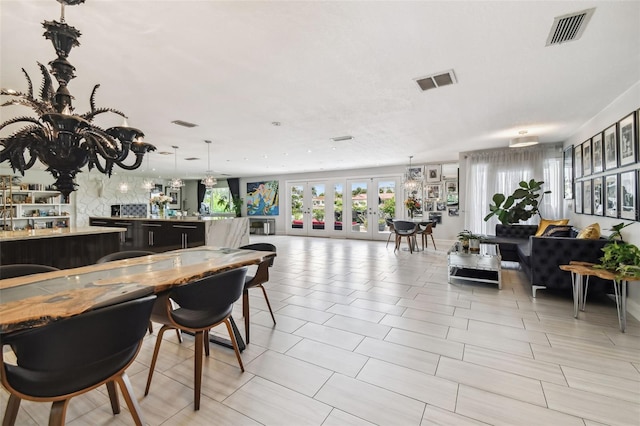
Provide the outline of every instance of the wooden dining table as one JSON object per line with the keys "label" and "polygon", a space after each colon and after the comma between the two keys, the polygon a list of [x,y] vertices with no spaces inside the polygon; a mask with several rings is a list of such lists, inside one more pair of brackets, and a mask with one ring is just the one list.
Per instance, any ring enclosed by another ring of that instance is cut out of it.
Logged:
{"label": "wooden dining table", "polygon": [[176,286],[183,285],[216,273],[245,266],[254,265],[276,256],[275,252],[201,246],[195,248],[172,251],[153,255],[15,278],[0,280],[0,334],[22,330],[45,325],[54,321],[81,314],[90,310],[155,293],[165,292]]}

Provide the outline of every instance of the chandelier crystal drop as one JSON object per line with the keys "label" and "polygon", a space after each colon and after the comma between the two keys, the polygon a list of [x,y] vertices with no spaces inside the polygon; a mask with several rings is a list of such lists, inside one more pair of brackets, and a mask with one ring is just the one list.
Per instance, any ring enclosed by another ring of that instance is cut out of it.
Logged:
{"label": "chandelier crystal drop", "polygon": [[409,166],[406,171],[403,178],[403,186],[406,191],[410,193],[417,192],[421,187],[422,181],[418,179],[417,180],[412,171],[411,161],[414,156],[409,156]]}
{"label": "chandelier crystal drop", "polygon": [[[20,105],[30,107],[38,117],[19,116],[8,120],[0,125],[0,130],[16,124],[26,125],[7,136],[0,138],[0,163],[8,161],[14,171],[19,171],[22,175],[39,160],[56,179],[53,186],[66,197],[76,189],[75,176],[87,164],[90,171],[94,168],[111,177],[114,165],[129,171],[136,169],[141,165],[145,153],[156,149],[153,145],[143,142],[143,131],[124,125],[104,129],[93,123],[95,117],[104,113],[114,113],[126,119],[126,115],[120,111],[112,108],[97,108],[95,102],[95,95],[100,84],[95,85],[89,99],[90,111],[82,114],[75,114],[72,104],[73,97],[67,87],[70,80],[74,78],[75,68],[67,59],[72,48],[80,44],[78,40],[81,34],[77,29],[65,23],[64,7],[83,3],[85,0],[57,0],[61,5],[61,22],[47,20],[43,24],[45,38],[51,40],[58,57],[50,62],[51,72],[43,64],[37,63],[44,78],[39,93],[35,96],[30,76],[22,69],[28,84],[28,90],[24,92],[2,88],[0,94],[13,98],[1,105]],[[132,163],[124,164],[132,152],[135,158]],[[60,85],[54,90],[52,76]]]}
{"label": "chandelier crystal drop", "polygon": [[177,176],[177,152],[178,146],[173,146],[175,155],[174,162],[175,177],[171,179],[169,184],[170,188],[176,190],[180,190],[185,184],[183,180],[178,177]]}
{"label": "chandelier crystal drop", "polygon": [[217,184],[217,180],[213,175],[213,171],[211,170],[210,157],[210,147],[212,142],[209,140],[205,140],[205,143],[207,143],[208,151],[208,169],[206,173],[204,178],[201,180],[201,184],[205,186],[205,188],[209,189],[213,188]]}
{"label": "chandelier crystal drop", "polygon": [[[147,191],[151,192],[151,190],[155,187],[155,183],[152,179],[148,178],[145,178],[141,184],[141,188],[146,190]],[[147,155],[146,158],[146,163],[147,161],[146,167],[146,171],[148,174],[149,168],[149,155]]]}

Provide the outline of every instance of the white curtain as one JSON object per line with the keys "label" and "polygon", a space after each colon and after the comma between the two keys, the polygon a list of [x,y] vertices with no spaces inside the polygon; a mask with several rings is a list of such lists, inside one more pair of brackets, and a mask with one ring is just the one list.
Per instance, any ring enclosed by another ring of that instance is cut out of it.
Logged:
{"label": "white curtain", "polygon": [[[485,223],[484,218],[490,212],[489,206],[495,193],[502,193],[508,196],[518,187],[521,181],[528,181],[532,179],[544,181],[543,191],[552,190],[550,194],[544,195],[540,209],[541,216],[546,219],[559,219],[562,211],[563,194],[562,161],[562,144],[541,144],[533,147],[472,152],[466,153],[465,227],[475,233],[491,235],[495,234],[495,225],[500,222],[494,217]],[[539,217],[535,216],[526,223],[539,223]]]}

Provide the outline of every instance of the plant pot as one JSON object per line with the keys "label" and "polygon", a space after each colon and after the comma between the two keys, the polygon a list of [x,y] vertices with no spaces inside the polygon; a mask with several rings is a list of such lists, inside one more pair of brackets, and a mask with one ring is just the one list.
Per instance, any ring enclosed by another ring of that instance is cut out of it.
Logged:
{"label": "plant pot", "polygon": [[469,251],[474,252],[479,252],[480,246],[480,240],[478,239],[470,239],[469,242]]}

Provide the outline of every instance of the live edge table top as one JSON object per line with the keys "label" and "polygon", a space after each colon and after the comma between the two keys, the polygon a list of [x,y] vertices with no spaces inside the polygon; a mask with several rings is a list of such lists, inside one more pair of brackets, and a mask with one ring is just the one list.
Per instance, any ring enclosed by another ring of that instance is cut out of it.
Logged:
{"label": "live edge table top", "polygon": [[56,320],[80,314],[89,310],[154,293],[160,293],[180,285],[220,272],[244,266],[257,264],[277,254],[270,252],[202,246],[196,248],[172,251],[154,255],[15,278],[0,280],[0,334],[40,326]]}

